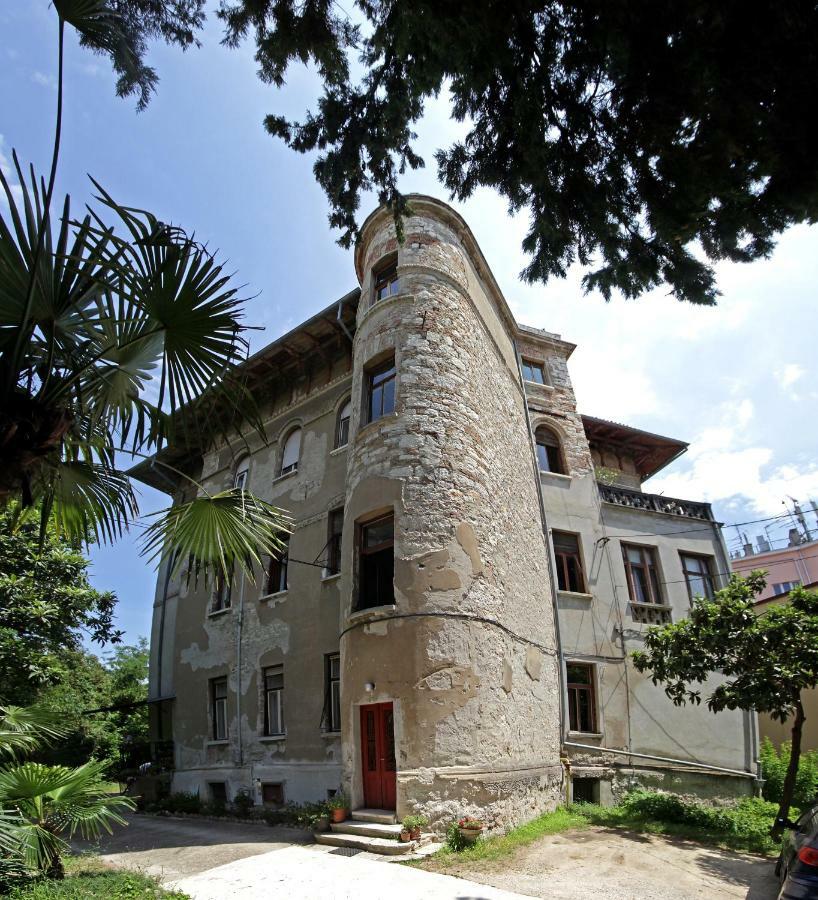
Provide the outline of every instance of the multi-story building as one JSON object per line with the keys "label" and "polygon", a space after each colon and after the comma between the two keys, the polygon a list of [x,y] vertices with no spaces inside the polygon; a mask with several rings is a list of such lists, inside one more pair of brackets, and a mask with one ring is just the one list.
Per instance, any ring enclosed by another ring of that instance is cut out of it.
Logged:
{"label": "multi-story building", "polygon": [[342,788],[355,806],[425,812],[438,825],[462,813],[479,813],[493,828],[523,820],[564,800],[571,779],[575,796],[606,798],[635,781],[726,796],[752,792],[757,748],[754,719],[749,714],[677,707],[627,660],[648,625],[684,616],[694,592],[711,593],[728,567],[720,532],[707,504],[642,494],[641,483],[686,448],[683,443],[578,413],[567,367],[573,346],[552,333],[517,325],[467,224],[448,205],[416,195],[399,245],[389,211],[379,209],[366,220],[354,260],[360,286],[248,360],[248,379],[265,412],[267,442],[250,432],[232,447],[175,446],[134,470],[137,476],[181,501],[192,488],[160,463],[187,471],[209,490],[241,485],[288,510],[294,520],[287,553],[257,575],[213,590],[160,571],[154,609],[150,686],[154,738],[174,762],[173,787],[230,799],[244,787],[261,803],[315,800]]}

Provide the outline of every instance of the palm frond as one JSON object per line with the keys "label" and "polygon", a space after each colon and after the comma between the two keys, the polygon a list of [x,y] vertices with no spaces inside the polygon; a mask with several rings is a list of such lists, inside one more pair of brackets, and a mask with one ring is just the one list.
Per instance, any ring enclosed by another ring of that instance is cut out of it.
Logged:
{"label": "palm frond", "polygon": [[283,549],[282,535],[291,532],[291,520],[284,511],[238,488],[233,488],[214,495],[198,497],[155,514],[155,519],[143,535],[143,555],[148,555],[152,561],[170,556],[175,551],[173,575],[187,562],[189,574],[215,580],[220,577],[228,580],[237,567],[253,578],[253,564],[261,565],[263,555],[274,555]]}
{"label": "palm frond", "polygon": [[66,732],[64,728],[54,723],[54,712],[38,707],[28,707],[8,706],[0,708],[0,755],[13,756],[20,752],[28,752],[42,745],[63,737]]}

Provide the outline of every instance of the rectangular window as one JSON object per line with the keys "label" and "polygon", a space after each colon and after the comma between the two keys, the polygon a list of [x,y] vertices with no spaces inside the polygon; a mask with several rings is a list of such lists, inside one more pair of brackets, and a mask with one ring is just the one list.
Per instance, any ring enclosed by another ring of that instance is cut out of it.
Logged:
{"label": "rectangular window", "polygon": [[386,415],[393,413],[395,409],[396,370],[394,357],[367,373],[367,421],[372,422]]}
{"label": "rectangular window", "polygon": [[374,303],[391,296],[397,294],[399,290],[399,284],[397,272],[397,263],[395,262],[384,267],[374,274]]}
{"label": "rectangular window", "polygon": [[597,733],[597,721],[594,676],[594,665],[570,662],[566,664],[566,677],[569,711],[569,727],[571,731],[590,733]]}
{"label": "rectangular window", "polygon": [[557,572],[558,590],[585,593],[586,587],[577,534],[555,531],[552,534]]}
{"label": "rectangular window", "polygon": [[688,592],[691,602],[696,597],[703,597],[707,599],[712,599],[715,591],[713,578],[712,557],[682,553],[680,554],[683,570],[687,585]]}
{"label": "rectangular window", "polygon": [[775,595],[784,593],[788,593],[795,588],[801,586],[801,581],[789,581],[781,583],[775,583],[773,586],[773,591]]}
{"label": "rectangular window", "polygon": [[283,664],[263,668],[264,716],[264,735],[269,736],[284,734],[283,705]]}
{"label": "rectangular window", "polygon": [[223,806],[227,803],[227,786],[226,782],[208,782],[208,787],[211,801],[215,804]]}
{"label": "rectangular window", "polygon": [[359,581],[358,610],[394,603],[394,516],[390,514],[360,527],[359,534]]}
{"label": "rectangular window", "polygon": [[211,611],[213,613],[225,610],[231,608],[231,593],[232,587],[230,582],[222,574],[217,577],[216,585],[211,600]]}
{"label": "rectangular window", "polygon": [[284,546],[279,552],[278,556],[271,556],[267,573],[266,594],[273,594],[282,592],[288,590],[288,559],[290,534],[280,535]]}
{"label": "rectangular window", "polygon": [[211,706],[211,727],[212,739],[218,741],[228,740],[227,721],[227,677],[221,677],[210,680]]}
{"label": "rectangular window", "polygon": [[670,621],[670,611],[664,600],[660,587],[655,547],[622,544],[622,548],[630,600],[632,605],[632,613],[634,620],[644,624],[663,624]]}
{"label": "rectangular window", "polygon": [[284,784],[280,783],[262,783],[262,802],[266,805],[280,806],[284,804]]}
{"label": "rectangular window", "polygon": [[331,654],[325,657],[325,676],[326,680],[325,689],[325,726],[327,731],[334,732],[340,731],[341,727],[340,700],[340,654]]}
{"label": "rectangular window", "polygon": [[343,508],[331,510],[328,515],[328,535],[327,552],[326,575],[339,574],[341,566],[341,550],[343,523]]}
{"label": "rectangular window", "polygon": [[543,385],[546,383],[544,369],[543,363],[522,359],[522,367],[523,377],[525,381],[532,382]]}

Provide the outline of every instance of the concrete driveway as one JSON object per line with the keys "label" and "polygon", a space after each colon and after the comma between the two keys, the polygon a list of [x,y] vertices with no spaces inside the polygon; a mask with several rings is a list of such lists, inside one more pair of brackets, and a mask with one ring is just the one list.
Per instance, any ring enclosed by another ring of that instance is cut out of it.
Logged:
{"label": "concrete driveway", "polygon": [[340,900],[527,900],[526,896],[450,876],[425,872],[373,858],[368,853],[351,856],[341,848],[319,847],[311,843],[311,836],[304,831],[236,823],[131,815],[128,826],[101,840],[98,846],[102,859],[116,866],[136,869],[159,877],[165,885],[180,889],[196,900],[226,900],[233,897],[243,900],[269,900],[273,897],[289,900],[315,900],[321,896]]}

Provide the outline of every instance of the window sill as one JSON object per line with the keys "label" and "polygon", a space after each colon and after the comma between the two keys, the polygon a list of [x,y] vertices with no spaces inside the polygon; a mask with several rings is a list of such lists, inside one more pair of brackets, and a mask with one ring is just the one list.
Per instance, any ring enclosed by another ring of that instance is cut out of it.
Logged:
{"label": "window sill", "polygon": [[338,580],[342,574],[339,572],[321,576],[321,583],[331,583]]}
{"label": "window sill", "polygon": [[588,593],[563,590],[558,589],[557,591],[558,597],[568,599],[573,599],[593,601],[595,595]]}
{"label": "window sill", "polygon": [[586,738],[601,739],[605,736],[603,732],[592,732],[576,731],[568,730],[568,738]]}
{"label": "window sill", "polygon": [[230,744],[229,739],[224,739],[222,740],[208,740],[206,745],[209,747],[229,746]]}
{"label": "window sill", "polygon": [[219,610],[210,611],[208,614],[208,618],[216,618],[231,612],[233,607],[227,607]]}
{"label": "window sill", "polygon": [[272,484],[276,484],[287,479],[292,477],[299,473],[297,468],[290,471],[279,475],[273,479]]}
{"label": "window sill", "polygon": [[362,436],[364,436],[372,432],[377,432],[380,426],[389,424],[397,421],[398,417],[397,411],[382,416],[360,427],[355,437],[356,444]]}
{"label": "window sill", "polygon": [[273,735],[263,735],[258,737],[258,741],[262,743],[267,743],[280,742],[286,740],[287,736],[286,732],[281,734]]}
{"label": "window sill", "polygon": [[259,602],[267,602],[267,601],[284,599],[288,594],[288,589],[285,590],[263,595],[259,598]]}
{"label": "window sill", "polygon": [[339,455],[347,451],[349,446],[349,442],[345,444],[335,448],[330,452],[329,456],[334,456]]}
{"label": "window sill", "polygon": [[337,739],[341,739],[341,730],[335,731],[322,731],[320,734],[321,738],[325,740]]}
{"label": "window sill", "polygon": [[364,609],[352,611],[348,617],[348,621],[356,621],[371,616],[375,619],[379,614],[395,612],[398,606],[395,603],[371,607]]}
{"label": "window sill", "polygon": [[541,479],[547,481],[551,480],[555,483],[570,483],[572,479],[570,475],[552,472],[540,469],[539,472]]}
{"label": "window sill", "polygon": [[553,392],[555,389],[553,385],[549,384],[543,384],[539,382],[535,381],[531,381],[527,379],[523,379],[526,386],[531,386],[538,390],[543,390],[549,392]]}

